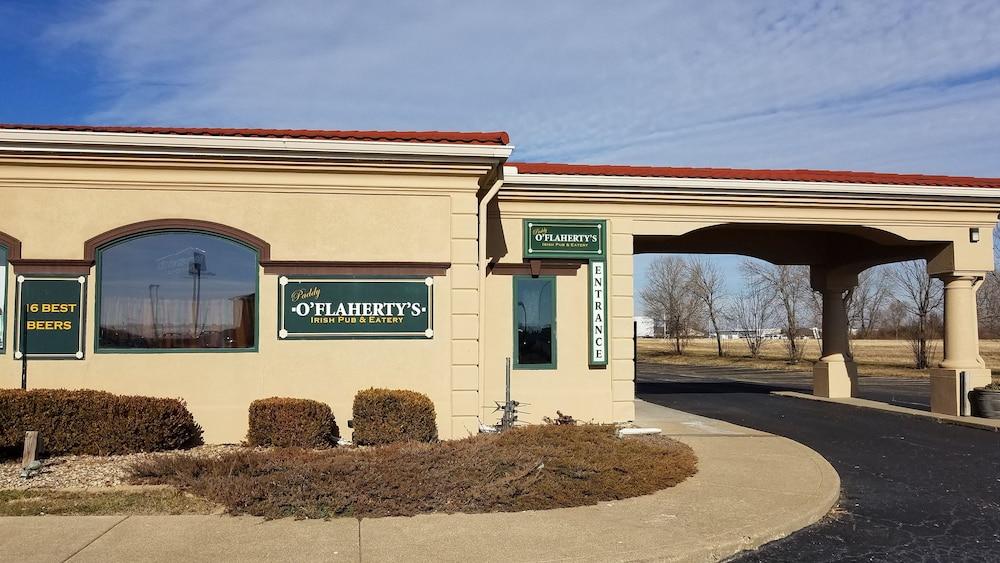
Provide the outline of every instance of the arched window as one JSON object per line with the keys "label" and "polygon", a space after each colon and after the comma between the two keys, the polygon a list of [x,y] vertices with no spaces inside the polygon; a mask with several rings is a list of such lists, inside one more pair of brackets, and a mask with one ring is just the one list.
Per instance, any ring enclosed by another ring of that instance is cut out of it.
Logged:
{"label": "arched window", "polygon": [[256,350],[257,329],[258,255],[254,249],[231,239],[209,233],[186,231],[162,231],[139,235],[110,243],[98,249],[97,256],[97,351],[182,350]]}

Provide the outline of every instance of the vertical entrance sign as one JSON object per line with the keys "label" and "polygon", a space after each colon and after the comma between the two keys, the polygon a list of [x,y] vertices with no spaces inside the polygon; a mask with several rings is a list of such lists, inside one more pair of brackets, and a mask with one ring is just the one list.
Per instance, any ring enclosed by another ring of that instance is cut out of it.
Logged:
{"label": "vertical entrance sign", "polygon": [[15,359],[84,359],[84,315],[86,292],[86,277],[26,276],[17,276],[16,301],[16,314],[18,319],[14,337]]}
{"label": "vertical entrance sign", "polygon": [[607,366],[608,360],[607,284],[607,224],[606,220],[582,219],[523,219],[523,260],[566,259],[589,260],[589,325],[588,364],[595,367]]}
{"label": "vertical entrance sign", "polygon": [[589,264],[590,284],[590,329],[589,364],[593,366],[607,366],[607,308],[606,289],[607,285],[606,264],[605,260],[591,260]]}

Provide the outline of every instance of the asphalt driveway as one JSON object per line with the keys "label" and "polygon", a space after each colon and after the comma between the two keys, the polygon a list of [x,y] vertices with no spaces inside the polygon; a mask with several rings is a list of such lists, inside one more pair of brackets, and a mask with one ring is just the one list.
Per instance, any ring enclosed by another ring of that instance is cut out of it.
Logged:
{"label": "asphalt driveway", "polygon": [[[646,401],[791,438],[819,452],[836,468],[842,479],[842,501],[834,514],[816,525],[737,557],[736,561],[1000,561],[1000,433],[941,423],[929,419],[850,406],[769,395],[771,390],[804,390],[801,374],[759,372],[752,374],[720,368],[695,368],[639,364],[637,371],[637,395]],[[869,380],[869,391],[892,396],[906,407],[926,400],[926,393],[916,385],[897,385]]]}

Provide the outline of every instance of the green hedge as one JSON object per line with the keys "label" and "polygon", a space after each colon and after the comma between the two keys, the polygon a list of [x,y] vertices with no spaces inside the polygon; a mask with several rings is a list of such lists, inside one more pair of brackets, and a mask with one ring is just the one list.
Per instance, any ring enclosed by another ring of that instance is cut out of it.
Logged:
{"label": "green hedge", "polygon": [[5,457],[17,456],[23,447],[24,433],[30,430],[38,431],[41,443],[40,452],[49,455],[109,455],[168,450],[192,447],[202,443],[202,430],[181,400],[140,396],[121,396],[102,391],[51,389],[15,390],[0,390],[0,453]]}
{"label": "green hedge", "polygon": [[408,390],[372,389],[359,391],[354,399],[353,410],[353,442],[360,445],[378,445],[406,441],[433,442],[438,436],[434,404],[426,395]]}
{"label": "green hedge", "polygon": [[321,402],[305,399],[273,397],[254,401],[249,407],[249,428],[247,436],[247,445],[260,446],[321,448],[335,446],[340,433],[333,414],[329,406]]}

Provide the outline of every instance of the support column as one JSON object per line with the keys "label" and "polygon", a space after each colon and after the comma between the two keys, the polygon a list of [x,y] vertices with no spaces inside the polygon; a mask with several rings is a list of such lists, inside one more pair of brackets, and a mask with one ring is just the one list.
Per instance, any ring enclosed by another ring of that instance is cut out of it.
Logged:
{"label": "support column", "polygon": [[[478,433],[480,404],[479,357],[479,291],[477,198],[470,194],[457,194],[452,196],[451,235],[451,267],[449,272],[450,290],[450,316],[435,321],[439,324],[450,321],[451,351],[451,424],[447,430],[443,427],[439,428],[442,438],[461,438]],[[441,298],[449,297],[440,292]]]}
{"label": "support column", "polygon": [[849,322],[844,298],[846,292],[857,285],[857,275],[841,275],[835,276],[821,270],[815,269],[811,272],[813,288],[822,293],[823,310],[822,315],[822,356],[813,368],[813,393],[817,396],[836,398],[852,397],[857,396],[858,388],[857,366],[850,351],[849,338]]}
{"label": "support column", "polygon": [[630,422],[635,420],[635,361],[633,339],[634,330],[633,259],[633,248],[634,242],[632,221],[628,219],[614,218],[609,221],[610,267],[610,297],[609,304],[610,324],[609,328],[610,344],[611,398],[612,422]]}
{"label": "support column", "polygon": [[[936,276],[944,282],[944,357],[938,368],[931,370],[931,411],[940,414],[958,415],[963,412],[968,413],[968,390],[991,383],[991,373],[979,357],[976,294],[981,277],[980,273],[952,272]],[[961,392],[961,375],[964,371],[966,378],[965,397]]]}

